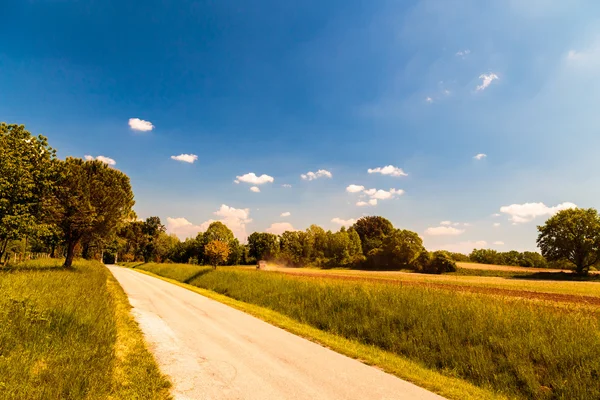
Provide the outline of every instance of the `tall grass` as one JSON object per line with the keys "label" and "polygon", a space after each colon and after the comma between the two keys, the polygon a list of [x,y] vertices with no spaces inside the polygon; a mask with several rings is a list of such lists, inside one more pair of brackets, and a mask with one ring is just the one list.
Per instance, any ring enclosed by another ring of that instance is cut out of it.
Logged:
{"label": "tall grass", "polygon": [[[223,268],[215,271],[206,269],[188,282],[193,285],[214,291],[242,301],[266,307],[322,330],[385,349],[419,362],[430,368],[512,397],[543,399],[600,399],[600,322],[597,314],[574,310],[568,313],[532,302],[418,287],[402,287],[370,282],[346,282],[335,280],[293,277],[280,274]],[[160,275],[187,276],[178,265],[143,265],[138,267]]]}
{"label": "tall grass", "polygon": [[[60,262],[53,260],[37,260],[0,273],[0,399],[46,399],[169,398],[168,383],[160,373],[150,353],[145,349],[141,333],[129,314],[127,298],[104,266],[96,262],[77,261],[73,270],[60,269]],[[121,337],[126,332],[131,339]],[[124,353],[133,357],[118,357]]]}

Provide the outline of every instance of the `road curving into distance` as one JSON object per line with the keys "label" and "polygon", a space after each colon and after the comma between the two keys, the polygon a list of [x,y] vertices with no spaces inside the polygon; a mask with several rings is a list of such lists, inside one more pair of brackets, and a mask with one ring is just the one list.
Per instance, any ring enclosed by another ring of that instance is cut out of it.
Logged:
{"label": "road curving into distance", "polygon": [[199,399],[314,400],[321,399],[360,400],[373,399],[438,400],[443,398],[426,390],[297,336],[240,311],[168,282],[123,267],[109,266],[110,270],[126,292],[133,307],[132,312],[144,333],[145,337],[163,372],[168,375],[173,383],[173,394],[176,399]]}

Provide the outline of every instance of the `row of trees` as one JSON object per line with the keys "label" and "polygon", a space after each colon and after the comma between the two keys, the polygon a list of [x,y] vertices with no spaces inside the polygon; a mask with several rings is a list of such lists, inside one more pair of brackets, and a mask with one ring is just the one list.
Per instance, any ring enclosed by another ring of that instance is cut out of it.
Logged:
{"label": "row of trees", "polygon": [[46,138],[42,136],[33,137],[22,125],[0,123],[0,261],[7,263],[10,250],[46,251],[54,256],[60,251],[60,255],[65,257],[65,267],[71,267],[75,254],[79,252],[84,256],[89,256],[94,247],[99,248],[114,239],[119,226],[132,217],[133,195],[128,176],[99,161],[85,161],[76,158],[58,159],[55,150],[50,147]]}

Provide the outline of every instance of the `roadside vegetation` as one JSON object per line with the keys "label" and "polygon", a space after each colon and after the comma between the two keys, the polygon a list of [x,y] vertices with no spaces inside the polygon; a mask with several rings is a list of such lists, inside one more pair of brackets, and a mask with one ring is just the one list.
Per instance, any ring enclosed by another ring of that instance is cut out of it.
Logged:
{"label": "roadside vegetation", "polygon": [[169,382],[160,372],[152,356],[146,348],[142,334],[129,312],[130,307],[126,295],[105,267],[95,261],[75,261],[71,269],[62,268],[63,260],[34,260],[0,270],[0,368],[0,399],[169,399]]}
{"label": "roadside vegetation", "polygon": [[395,353],[448,376],[459,378],[509,397],[546,399],[555,398],[600,398],[600,384],[596,376],[600,370],[600,315],[596,309],[573,306],[566,308],[557,307],[551,302],[529,302],[522,299],[415,286],[403,286],[381,283],[309,278],[235,268],[212,269],[176,264],[141,264],[137,268],[216,292],[241,301],[268,308],[300,322],[324,331]]}

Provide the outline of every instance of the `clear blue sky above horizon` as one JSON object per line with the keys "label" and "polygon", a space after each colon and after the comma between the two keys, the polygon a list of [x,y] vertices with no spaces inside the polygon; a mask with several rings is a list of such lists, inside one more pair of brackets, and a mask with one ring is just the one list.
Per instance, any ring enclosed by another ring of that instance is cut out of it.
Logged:
{"label": "clear blue sky above horizon", "polygon": [[[469,252],[474,247],[535,250],[536,226],[558,209],[573,206],[600,208],[600,177],[598,173],[600,72],[600,3],[592,1],[520,0],[305,1],[299,4],[275,1],[112,1],[31,0],[2,2],[3,22],[0,26],[0,121],[24,124],[32,133],[46,135],[61,157],[100,156],[131,177],[139,217],[158,215],[181,238],[195,233],[212,220],[224,220],[241,239],[252,231],[303,229],[314,223],[332,230],[364,215],[383,215],[399,227],[419,232],[428,248]],[[131,129],[134,117],[152,124],[152,130]]]}

